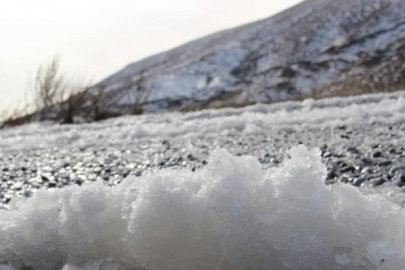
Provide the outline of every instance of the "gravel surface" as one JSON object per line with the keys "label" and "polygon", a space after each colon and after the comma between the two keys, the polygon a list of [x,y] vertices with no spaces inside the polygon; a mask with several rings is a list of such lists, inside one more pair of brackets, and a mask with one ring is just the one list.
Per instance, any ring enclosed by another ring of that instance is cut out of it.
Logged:
{"label": "gravel surface", "polygon": [[[100,124],[73,126],[54,126],[47,124],[41,129],[36,126],[24,129],[5,130],[0,132],[4,144],[0,148],[0,202],[4,206],[15,196],[30,197],[38,188],[58,188],[68,185],[80,185],[85,182],[100,180],[109,185],[116,185],[129,175],[138,177],[148,171],[164,168],[188,168],[193,171],[198,170],[206,164],[208,155],[215,149],[224,148],[234,155],[251,155],[256,157],[265,168],[279,165],[285,157],[288,149],[298,144],[321,148],[328,171],[326,183],[331,184],[338,181],[357,186],[383,187],[387,185],[405,189],[405,121],[397,115],[369,116],[363,121],[340,121],[332,124],[327,119],[319,124],[301,123],[292,125],[262,125],[259,132],[245,132],[247,128],[240,130],[237,125],[225,128],[190,134],[186,132],[169,136],[145,135],[136,137],[133,133],[122,140],[107,139],[97,134],[114,133],[118,130],[138,130],[141,123],[147,130],[150,125],[159,123],[162,128],[171,125],[176,127],[176,118],[181,118],[184,123],[192,122],[198,125],[202,118],[218,118],[216,122],[221,123],[231,116],[238,118],[241,112],[248,113],[249,109],[244,110],[234,110],[230,113],[219,116],[219,112],[207,117],[202,114],[186,115],[129,117],[107,121]],[[55,137],[43,136],[40,132],[65,134],[66,140],[55,140]],[[305,113],[303,108],[287,110],[286,119],[294,114]],[[354,102],[347,98],[345,106],[340,106],[337,110],[344,110]],[[7,145],[7,140],[15,139],[15,147]],[[40,145],[36,143],[42,135],[44,143]],[[324,108],[320,110],[327,115],[331,111]],[[377,107],[382,101],[378,102],[371,105]],[[261,116],[265,117],[272,112],[266,112]],[[82,142],[84,137],[89,138],[86,143]],[[93,133],[88,135],[87,129],[91,129]],[[117,128],[111,131],[111,125]]]}

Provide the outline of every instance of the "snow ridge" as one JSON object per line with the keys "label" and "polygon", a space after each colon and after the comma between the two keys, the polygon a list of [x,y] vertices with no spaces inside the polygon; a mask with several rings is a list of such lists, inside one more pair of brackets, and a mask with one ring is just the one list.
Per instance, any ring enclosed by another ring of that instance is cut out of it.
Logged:
{"label": "snow ridge", "polygon": [[165,170],[145,175],[140,178],[129,178],[116,187],[106,187],[100,181],[82,186],[38,192],[27,201],[21,200],[13,203],[14,210],[0,211],[0,263],[0,270],[19,269],[26,267],[37,269],[177,269],[312,269],[403,269],[405,265],[405,256],[403,245],[405,238],[402,226],[405,221],[405,214],[401,208],[378,195],[363,195],[357,188],[340,184],[329,187],[324,184],[327,169],[322,163],[319,150],[310,150],[301,145],[288,152],[291,158],[284,161],[281,167],[263,171],[259,162],[253,157],[234,157],[222,149],[212,153],[207,166],[200,171],[193,173],[188,170]]}

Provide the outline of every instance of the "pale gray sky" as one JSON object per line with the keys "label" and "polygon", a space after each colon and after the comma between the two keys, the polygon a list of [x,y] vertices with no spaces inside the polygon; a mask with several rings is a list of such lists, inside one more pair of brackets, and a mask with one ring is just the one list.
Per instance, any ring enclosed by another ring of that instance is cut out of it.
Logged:
{"label": "pale gray sky", "polygon": [[89,78],[96,82],[124,67],[128,64],[154,54],[177,46],[189,41],[217,31],[268,17],[302,1],[295,0],[154,0],[13,0],[0,2],[0,106],[14,102],[22,97],[27,88],[27,84],[40,64],[47,61],[55,55],[61,55],[66,72]]}

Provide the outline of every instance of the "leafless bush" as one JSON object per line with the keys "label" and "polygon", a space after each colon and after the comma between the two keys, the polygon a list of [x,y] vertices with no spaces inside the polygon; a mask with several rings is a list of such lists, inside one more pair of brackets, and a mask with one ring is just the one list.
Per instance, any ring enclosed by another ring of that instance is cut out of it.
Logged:
{"label": "leafless bush", "polygon": [[59,57],[53,57],[48,63],[40,66],[36,72],[34,79],[30,84],[29,90],[26,94],[23,101],[18,104],[0,104],[0,127],[19,125],[24,124],[28,122],[40,120],[51,120],[66,123],[73,123],[75,115],[80,112],[87,99],[88,87],[85,86],[84,79],[69,77],[61,71],[61,61]]}
{"label": "leafless bush", "polygon": [[[80,121],[95,121],[117,116],[128,113],[133,114],[143,114],[143,106],[147,101],[150,91],[146,84],[147,71],[143,70],[135,77],[129,77],[123,85],[111,91],[101,84],[95,86],[89,87],[85,80],[78,77],[69,76],[61,70],[61,61],[59,57],[53,57],[49,62],[40,66],[37,71],[30,85],[29,95],[31,100],[30,105],[31,111],[27,110],[27,106],[20,106],[18,110],[16,109],[5,108],[0,116],[0,127],[2,119],[8,123],[22,124],[33,121],[38,121],[49,120],[68,124]],[[121,101],[126,99],[128,103],[122,106]]]}
{"label": "leafless bush", "polygon": [[59,118],[63,119],[62,120],[62,123],[67,124],[71,124],[75,122],[74,117],[76,115],[82,111],[84,105],[88,98],[88,88],[86,87],[79,87],[74,91],[70,92],[65,102],[61,103],[61,110],[60,108],[61,113]]}
{"label": "leafless bush", "polygon": [[59,120],[65,123],[74,123],[74,115],[78,112],[85,102],[87,93],[88,92],[83,79],[73,78],[68,78],[68,74],[61,72],[61,62],[60,57],[55,56],[46,64],[39,67],[36,73],[34,82],[32,88],[32,93],[34,97],[34,102],[36,109],[40,116],[40,120]]}
{"label": "leafless bush", "polygon": [[22,101],[21,100],[15,104],[5,104],[5,102],[0,102],[0,129],[7,126],[13,126],[20,125],[26,122],[26,120],[28,117],[30,109],[30,107],[28,101],[27,103],[26,98]]}
{"label": "leafless bush", "polygon": [[54,57],[49,63],[45,65],[41,65],[37,70],[33,87],[34,100],[37,110],[51,107],[60,102],[64,100],[66,93],[67,87],[64,76],[61,74],[60,67],[61,62],[59,57]]}

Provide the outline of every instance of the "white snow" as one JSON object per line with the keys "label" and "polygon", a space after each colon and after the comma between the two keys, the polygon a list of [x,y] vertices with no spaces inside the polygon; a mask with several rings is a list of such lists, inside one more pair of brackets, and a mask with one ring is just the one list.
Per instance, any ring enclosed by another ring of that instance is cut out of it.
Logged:
{"label": "white snow", "polygon": [[[1,270],[18,269],[24,266],[31,266],[35,269],[230,269],[333,269],[405,269],[405,233],[403,229],[405,213],[399,205],[405,203],[404,194],[394,187],[381,188],[382,195],[366,189],[360,190],[349,185],[324,186],[326,167],[322,164],[319,151],[297,146],[288,153],[291,157],[278,168],[264,170],[254,157],[235,157],[222,150],[212,153],[207,166],[193,173],[187,169],[155,171],[137,178],[129,178],[116,187],[109,187],[97,182],[78,187],[38,191],[29,200],[17,199],[11,201],[11,210],[0,210],[0,261],[9,263],[0,266]],[[229,134],[267,134],[286,126],[299,130],[308,126],[324,127],[327,131],[336,125],[380,121],[393,124],[405,121],[404,92],[389,94],[380,94],[299,102],[288,102],[271,105],[262,104],[236,109],[209,110],[187,114],[145,115],[137,117],[123,117],[96,123],[71,126],[62,126],[45,123],[7,129],[0,132],[0,152],[14,149],[27,150],[64,144],[80,146],[115,143],[140,143],[144,140],[161,140],[166,137],[181,136],[185,139],[189,136],[219,136]]]}
{"label": "white snow", "polygon": [[397,103],[398,111],[402,113],[405,113],[405,98],[402,96],[398,98]]}
{"label": "white snow", "polygon": [[378,94],[341,98],[333,98],[314,101],[310,99],[300,102],[287,102],[270,105],[260,104],[238,109],[230,108],[218,110],[208,110],[186,114],[176,113],[169,113],[162,115],[148,115],[123,117],[90,124],[84,124],[71,126],[67,125],[53,125],[49,123],[37,123],[15,128],[11,128],[0,132],[0,150],[5,151],[9,149],[26,149],[50,147],[57,147],[61,144],[77,145],[81,146],[122,142],[132,143],[137,140],[182,136],[197,136],[232,131],[244,132],[244,134],[273,132],[280,127],[292,127],[298,129],[302,126],[318,126],[327,128],[346,123],[369,122],[377,121],[390,122],[403,121],[405,118],[404,91],[391,94]]}
{"label": "white snow", "polygon": [[310,150],[301,145],[288,152],[291,158],[284,161],[281,167],[263,171],[259,162],[251,157],[235,157],[222,150],[212,153],[207,166],[201,170],[194,173],[188,170],[163,170],[137,178],[129,178],[117,187],[109,187],[97,182],[83,186],[37,192],[31,199],[14,202],[13,210],[0,212],[0,260],[10,263],[0,269],[20,269],[23,265],[41,269],[246,269],[405,269],[404,231],[405,213],[400,207],[378,195],[364,195],[357,189],[348,185],[335,185],[331,187],[324,185],[326,167],[322,164],[319,150]]}
{"label": "white snow", "polygon": [[[310,96],[313,90],[332,86],[357,74],[366,78],[372,75],[370,80],[360,82],[369,84],[372,90],[380,88],[371,81],[389,80],[395,72],[374,71],[368,72],[361,63],[368,59],[381,56],[377,51],[384,51],[384,58],[389,58],[393,61],[405,32],[402,23],[402,14],[405,7],[402,0],[391,0],[388,5],[386,0],[343,0],[339,1],[327,0],[306,1],[287,11],[270,18],[215,34],[132,64],[101,82],[98,86],[109,91],[120,90],[126,81],[143,77],[148,94],[144,110],[150,112],[160,112],[170,108],[162,107],[166,100],[183,102],[183,108],[220,95],[224,91],[235,94],[228,102],[241,103],[262,101],[269,102],[292,99],[298,93],[302,96]],[[297,72],[293,79],[281,76],[283,68],[292,68]],[[115,100],[116,106],[125,105],[127,99]],[[234,73],[239,66],[245,75]],[[134,87],[130,91],[136,97],[138,89]],[[202,78],[216,78],[210,83]],[[280,83],[286,83],[290,86],[281,87]],[[338,49],[333,54],[329,50]],[[244,90],[239,94],[240,89]]]}

